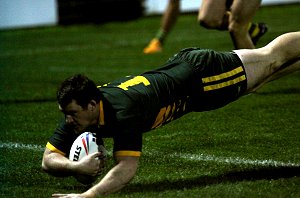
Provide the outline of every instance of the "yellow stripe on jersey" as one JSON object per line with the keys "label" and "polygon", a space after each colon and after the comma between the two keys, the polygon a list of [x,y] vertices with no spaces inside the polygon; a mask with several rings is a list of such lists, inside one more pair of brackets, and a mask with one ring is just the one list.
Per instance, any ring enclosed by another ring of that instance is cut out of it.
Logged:
{"label": "yellow stripe on jersey", "polygon": [[243,75],[241,76],[236,78],[232,80],[227,81],[222,83],[214,84],[215,85],[204,86],[204,91],[209,91],[218,89],[232,85],[233,85],[244,80],[246,80],[246,79],[245,75]]}
{"label": "yellow stripe on jersey", "polygon": [[209,77],[203,78],[202,81],[203,83],[207,83],[221,80],[227,78],[228,78],[244,71],[242,67],[242,66],[239,67],[233,70],[217,75]]}
{"label": "yellow stripe on jersey", "polygon": [[46,148],[47,148],[53,152],[55,152],[61,154],[65,156],[66,154],[55,147],[49,142],[48,142],[46,146]]}
{"label": "yellow stripe on jersey", "polygon": [[127,156],[139,157],[141,156],[141,152],[139,151],[129,151],[123,150],[125,151],[117,151],[113,154],[116,156],[122,157],[123,155],[124,157]]}
{"label": "yellow stripe on jersey", "polygon": [[133,77],[133,78],[126,81],[120,84],[118,87],[124,90],[128,90],[128,87],[131,87],[136,85],[143,84],[145,86],[151,85],[150,84],[150,83],[147,78],[146,78],[143,76],[137,76]]}

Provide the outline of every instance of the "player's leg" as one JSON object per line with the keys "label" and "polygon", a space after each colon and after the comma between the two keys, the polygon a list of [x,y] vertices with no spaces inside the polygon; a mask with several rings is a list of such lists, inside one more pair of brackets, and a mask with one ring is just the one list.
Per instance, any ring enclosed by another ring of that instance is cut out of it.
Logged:
{"label": "player's leg", "polygon": [[252,90],[250,91],[252,92],[257,90],[261,87],[268,82],[275,80],[281,77],[289,74],[292,73],[297,70],[300,70],[300,59],[297,59],[299,60],[288,64],[287,65],[289,66],[276,72],[271,76],[266,79],[265,80],[264,82],[257,86]]}
{"label": "player's leg", "polygon": [[[228,30],[229,22],[229,17],[232,17],[231,11],[230,11],[232,6],[233,6],[234,10],[239,7],[237,3],[236,2],[234,6],[232,4],[233,0],[203,0],[200,8],[198,14],[198,21],[200,25],[204,27],[209,29]],[[252,48],[255,44],[256,46],[257,41],[266,33],[268,28],[267,27],[265,23],[257,23],[249,22],[247,25],[247,30],[251,40],[252,40],[253,46],[250,47]],[[253,1],[246,5],[250,7],[252,3],[256,3]],[[246,35],[246,33],[243,34]],[[247,41],[250,42],[250,40]]]}
{"label": "player's leg", "polygon": [[256,49],[252,49],[235,50],[235,52],[240,58],[244,65],[247,78],[247,92],[251,92],[256,90],[263,85],[268,82],[281,77],[288,74],[300,69],[300,32],[293,32],[284,34],[278,37],[264,47]]}
{"label": "player's leg", "polygon": [[[200,25],[206,28],[212,29],[227,30],[228,22],[228,15],[226,13],[227,10],[226,5],[226,1],[228,0],[202,0],[202,3],[199,10],[198,15],[198,21]],[[223,19],[226,18],[227,18],[227,19]]]}
{"label": "player's leg", "polygon": [[169,0],[169,3],[165,13],[163,16],[161,24],[162,30],[165,34],[170,32],[173,27],[175,24],[177,20],[179,14],[180,6],[180,1],[178,0]]}
{"label": "player's leg", "polygon": [[164,41],[175,24],[177,20],[180,10],[180,1],[178,0],[169,0],[167,7],[162,17],[161,22],[161,26],[156,34],[156,35],[150,42],[147,47],[144,48],[143,52],[146,54],[156,53],[161,51],[162,50],[162,46]]}
{"label": "player's leg", "polygon": [[230,33],[233,42],[236,49],[251,49],[255,48],[255,47],[248,32],[250,23],[260,5],[261,1],[262,0],[253,0],[249,1],[243,0],[234,0],[232,5],[231,8],[231,13],[229,16],[229,22],[228,29]]}

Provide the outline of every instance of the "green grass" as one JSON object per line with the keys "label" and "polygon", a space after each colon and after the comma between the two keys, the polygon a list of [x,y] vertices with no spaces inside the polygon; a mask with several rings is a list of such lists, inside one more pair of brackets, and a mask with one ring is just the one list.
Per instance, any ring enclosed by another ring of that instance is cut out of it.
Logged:
{"label": "green grass", "polygon": [[[102,25],[84,25],[61,27],[53,27],[4,31],[0,31],[0,115],[0,130],[1,136],[0,145],[0,197],[49,197],[56,192],[81,192],[88,188],[79,184],[72,178],[54,178],[42,172],[40,168],[43,148],[61,116],[55,101],[55,90],[63,79],[75,73],[84,73],[100,84],[108,82],[116,78],[131,74],[138,74],[146,70],[158,67],[179,50],[186,47],[195,46],[220,50],[232,50],[232,44],[228,33],[200,28],[196,23],[196,14],[181,16],[173,31],[168,38],[163,53],[148,56],[142,55],[142,50],[158,28],[160,17],[149,17],[126,23],[109,23]],[[264,160],[300,164],[300,86],[300,73],[298,72],[267,85],[256,93],[243,98],[236,102],[216,111],[200,113],[192,113],[155,131],[145,134],[143,152],[137,176],[125,189],[110,197],[300,197],[300,168],[246,163],[246,160],[262,162]],[[287,32],[299,30],[300,5],[295,5],[261,8],[255,17],[255,21],[263,21],[269,25],[269,32],[259,41],[259,46],[263,46],[277,36]],[[6,145],[10,143],[21,143],[23,147],[13,149]],[[111,140],[106,140],[107,148],[112,149]],[[25,145],[38,145],[33,149],[23,148]],[[194,156],[193,161],[183,156]],[[232,161],[226,164],[226,159]]]}

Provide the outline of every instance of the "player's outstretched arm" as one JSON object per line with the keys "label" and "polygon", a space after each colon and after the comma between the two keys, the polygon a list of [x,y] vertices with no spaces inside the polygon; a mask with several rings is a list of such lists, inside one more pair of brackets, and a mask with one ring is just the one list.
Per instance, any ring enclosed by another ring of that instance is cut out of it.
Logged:
{"label": "player's outstretched arm", "polygon": [[103,195],[107,195],[111,193],[115,192],[119,190],[129,183],[135,175],[138,165],[139,158],[137,157],[117,157],[116,160],[117,161],[117,165],[112,168],[101,181],[82,194],[53,194],[52,197],[59,198],[94,198]]}
{"label": "player's outstretched arm", "polygon": [[107,195],[111,193],[115,192],[121,189],[131,181],[135,175],[138,167],[139,157],[133,157],[129,156],[131,157],[116,157],[117,165],[113,167],[99,183],[94,186],[84,193],[83,192],[83,197],[96,197],[100,195]]}

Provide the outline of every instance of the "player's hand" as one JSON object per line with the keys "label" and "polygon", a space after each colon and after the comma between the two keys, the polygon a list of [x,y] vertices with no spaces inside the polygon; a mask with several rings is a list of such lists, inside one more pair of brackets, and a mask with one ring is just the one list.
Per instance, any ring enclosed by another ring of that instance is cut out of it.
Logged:
{"label": "player's hand", "polygon": [[78,162],[76,162],[77,164],[78,175],[79,174],[92,176],[94,177],[100,174],[102,171],[104,167],[105,163],[104,159],[100,159],[103,158],[103,154],[100,152],[95,152],[97,153],[90,154],[84,157]]}

